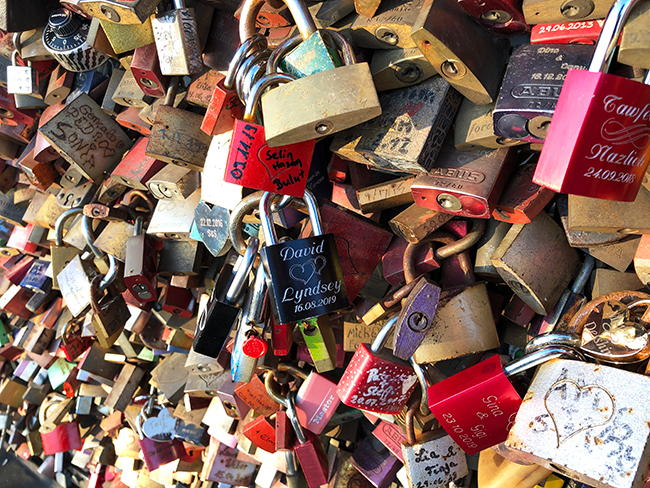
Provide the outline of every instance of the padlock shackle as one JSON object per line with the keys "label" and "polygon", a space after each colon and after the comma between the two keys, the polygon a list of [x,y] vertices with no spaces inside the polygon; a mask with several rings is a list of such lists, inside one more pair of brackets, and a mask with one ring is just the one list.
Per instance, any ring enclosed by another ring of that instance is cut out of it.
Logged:
{"label": "padlock shackle", "polygon": [[[405,431],[407,444],[410,446],[413,446],[417,443],[416,438],[414,426],[414,418],[418,409],[419,409],[422,400],[422,396],[418,399],[417,392],[411,396],[408,405],[408,409],[405,416]],[[425,392],[426,388],[421,391]]]}
{"label": "padlock shackle", "polygon": [[101,259],[105,257],[107,253],[105,253],[95,246],[94,241],[96,239],[92,230],[92,219],[86,215],[83,215],[81,223],[82,225],[82,234],[84,235],[86,242],[88,246],[92,252],[96,257]]}
{"label": "padlock shackle", "polygon": [[356,64],[356,57],[354,53],[353,49],[351,45],[345,37],[338,32],[333,30],[325,29],[324,28],[324,32],[327,32],[335,46],[342,54],[345,65],[351,65]]}
{"label": "padlock shackle", "polygon": [[265,72],[266,63],[266,59],[259,61],[248,69],[245,74],[242,81],[241,86],[237,85],[237,91],[240,96],[240,100],[246,100],[250,94],[255,83],[264,76]]}
{"label": "padlock shackle", "polygon": [[297,378],[304,380],[308,378],[309,374],[305,370],[294,365],[289,363],[279,363],[277,369],[281,372],[287,372],[291,375]]}
{"label": "padlock shackle", "polygon": [[576,349],[581,346],[581,337],[577,335],[557,332],[550,332],[533,337],[526,345],[524,351],[525,354],[530,354],[537,350],[552,346],[564,346]]}
{"label": "padlock shackle", "polygon": [[416,259],[418,251],[425,245],[431,243],[441,243],[445,245],[433,254],[439,259],[440,249],[452,249],[458,252],[457,256],[460,267],[464,274],[465,283],[470,284],[475,282],[475,278],[473,270],[473,265],[465,248],[467,241],[459,246],[458,243],[461,239],[455,239],[452,235],[442,231],[436,231],[418,242],[408,244],[403,256],[403,267],[405,279],[407,284],[415,281],[418,277],[416,270]]}
{"label": "padlock shackle", "polygon": [[290,390],[287,396],[287,407],[286,413],[289,420],[294,430],[298,443],[302,445],[308,442],[302,427],[299,422],[297,417],[295,403],[295,399],[296,391]]}
{"label": "padlock shackle", "polygon": [[610,300],[615,301],[620,301],[626,304],[635,301],[650,299],[650,295],[646,293],[638,291],[624,291],[626,290],[609,293],[595,298],[583,305],[576,313],[565,327],[556,329],[556,331],[563,332],[580,336],[590,314],[600,305],[605,302]]}
{"label": "padlock shackle", "polygon": [[259,246],[259,239],[254,236],[249,238],[247,247],[243,257],[240,257],[234,267],[235,276],[226,294],[225,300],[231,304],[236,302],[239,297],[246,282],[249,274],[252,269]]}
{"label": "padlock shackle", "polygon": [[[245,59],[238,70],[235,81],[235,88],[240,99],[241,100],[247,100],[255,85],[252,82],[252,77],[259,76],[258,82],[263,76],[264,70],[260,76],[260,71],[265,64],[272,51],[268,49],[261,49],[256,51]],[[251,84],[248,90],[248,95],[244,95],[244,79],[248,79]]]}
{"label": "padlock shackle", "polygon": [[[278,240],[274,225],[270,218],[272,201],[276,194],[266,191],[260,200],[259,209],[261,223],[266,240],[267,246],[278,244]],[[315,236],[320,236],[323,234],[321,218],[316,198],[310,190],[305,189],[305,191],[302,199],[307,207],[312,227],[312,234]]]}
{"label": "padlock shackle", "polygon": [[372,344],[370,349],[373,353],[377,354],[384,346],[387,340],[391,330],[395,327],[398,319],[398,315],[394,315],[391,319],[389,319],[386,323],[380,330],[374,340]]}
{"label": "padlock shackle", "polygon": [[165,99],[163,105],[173,107],[175,99],[177,95],[180,82],[180,76],[173,76],[170,81],[168,88],[165,95]]}
{"label": "padlock shackle", "polygon": [[251,89],[250,93],[246,100],[243,120],[250,123],[254,122],[256,108],[265,89],[278,84],[289,83],[296,79],[293,75],[275,73],[270,75],[265,75],[256,82]]}
{"label": "padlock shackle", "polygon": [[267,286],[264,266],[259,265],[257,269],[250,300],[247,311],[243,315],[245,318],[245,323],[255,325],[263,323],[264,317],[264,313],[267,303]]}
{"label": "padlock shackle", "polygon": [[223,82],[224,87],[229,90],[232,90],[235,84],[236,76],[240,66],[246,57],[252,52],[257,49],[263,49],[267,47],[267,39],[262,35],[257,33],[246,40],[245,39],[237,50],[229,64],[229,67],[225,78]]}
{"label": "padlock shackle", "polygon": [[178,10],[186,8],[184,0],[174,0],[174,8]]}
{"label": "padlock shackle", "polygon": [[288,409],[288,399],[280,394],[279,389],[278,390],[279,384],[275,381],[273,372],[274,371],[270,370],[265,373],[264,382],[267,393],[271,399],[278,403]]}
{"label": "padlock shackle", "polygon": [[[22,47],[21,36],[23,32],[21,31],[22,32],[18,32],[14,33],[13,37],[14,51],[17,55],[21,55]],[[12,52],[12,61],[15,66],[16,64],[14,60],[14,55]]]}
{"label": "padlock shackle", "polygon": [[[260,209],[260,201],[265,192],[260,190],[251,194],[240,200],[232,211],[230,216],[229,233],[229,238],[234,249],[241,255],[245,254],[246,244],[243,238],[242,227],[243,220],[245,216],[250,214],[256,209]],[[289,204],[294,208],[302,212],[306,213],[307,205],[300,199],[295,199],[291,197]],[[273,202],[271,210],[275,213]],[[281,201],[284,202],[284,194]]]}
{"label": "padlock shackle", "polygon": [[273,51],[267,61],[266,66],[266,74],[273,74],[278,72],[279,65],[283,57],[303,42],[303,38],[298,34],[297,34],[281,42]]}
{"label": "padlock shackle", "polygon": [[416,363],[414,358],[412,356],[409,361],[415,373],[421,388],[422,393],[420,399],[420,411],[423,416],[427,416],[431,414],[428,402],[428,382],[424,370],[420,364]]}
{"label": "padlock shackle", "polygon": [[135,211],[138,203],[135,199],[137,197],[143,200],[146,204],[148,208],[149,216],[153,213],[155,206],[149,195],[141,190],[133,189],[124,194],[121,203],[124,205]]}
{"label": "padlock shackle", "polygon": [[68,219],[72,217],[83,213],[83,208],[74,208],[64,211],[57,219],[55,225],[55,246],[63,246],[63,232],[65,223]]}
{"label": "padlock shackle", "polygon": [[506,377],[512,376],[532,368],[540,365],[553,359],[568,358],[585,361],[584,355],[575,349],[570,347],[557,345],[536,350],[530,354],[526,354],[518,359],[503,367],[503,371]]}
{"label": "padlock shackle", "polygon": [[[257,15],[265,3],[265,0],[245,0],[241,8],[239,27],[240,42],[244,43],[248,39],[257,33],[256,24]],[[304,41],[311,36],[317,29],[313,19],[306,5],[303,0],[283,0],[287,6]],[[269,43],[270,48],[276,48],[280,43]]]}
{"label": "padlock shackle", "polygon": [[612,6],[605,20],[595,48],[591,63],[588,70],[591,72],[596,72],[607,73],[620,36],[630,13],[640,0],[617,0]]}

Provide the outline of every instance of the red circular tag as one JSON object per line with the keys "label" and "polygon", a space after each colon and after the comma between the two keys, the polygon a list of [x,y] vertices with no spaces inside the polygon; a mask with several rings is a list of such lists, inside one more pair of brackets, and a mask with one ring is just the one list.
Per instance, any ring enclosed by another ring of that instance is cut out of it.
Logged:
{"label": "red circular tag", "polygon": [[244,341],[242,348],[244,354],[250,357],[257,358],[263,357],[268,351],[268,346],[267,342],[263,339],[257,336],[251,336]]}

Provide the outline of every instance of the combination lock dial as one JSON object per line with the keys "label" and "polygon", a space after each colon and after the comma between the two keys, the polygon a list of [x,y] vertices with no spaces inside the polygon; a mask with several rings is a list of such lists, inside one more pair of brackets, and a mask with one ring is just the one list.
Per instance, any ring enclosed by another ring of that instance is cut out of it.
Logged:
{"label": "combination lock dial", "polygon": [[43,42],[46,48],[63,67],[69,71],[78,72],[88,71],[96,68],[106,62],[110,58],[106,54],[89,45],[87,40],[90,24],[89,20],[67,9],[58,9],[51,14],[47,25],[44,30],[43,37]]}

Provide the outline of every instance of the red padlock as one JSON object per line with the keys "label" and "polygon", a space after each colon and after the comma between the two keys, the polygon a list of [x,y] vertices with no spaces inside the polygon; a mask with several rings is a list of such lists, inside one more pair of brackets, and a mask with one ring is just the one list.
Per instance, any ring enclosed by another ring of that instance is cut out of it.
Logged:
{"label": "red padlock", "polygon": [[525,355],[503,368],[499,355],[495,355],[427,388],[427,392],[429,408],[453,440],[469,455],[474,454],[506,440],[522,401],[520,395],[507,378],[555,358],[567,356],[574,358],[581,357],[572,349],[565,346],[550,346]]}
{"label": "red padlock", "polygon": [[246,102],[246,108],[243,119],[235,121],[224,179],[224,181],[251,188],[297,197],[303,197],[316,142],[311,140],[284,146],[269,147],[266,141],[264,127],[254,123],[255,109],[263,91],[271,85],[293,81],[293,77],[283,74],[273,74],[265,76],[254,85]]}
{"label": "red padlock", "polygon": [[526,22],[521,9],[521,0],[459,0],[460,6],[483,27],[495,34],[503,36],[514,36],[526,33],[530,30],[530,26]]}
{"label": "red padlock", "polygon": [[244,108],[236,92],[228,89],[224,86],[225,76],[219,73],[218,75],[219,79],[215,86],[200,129],[207,134],[212,136],[224,133],[233,129],[235,119],[241,119],[244,114]]}
{"label": "red padlock", "polygon": [[365,344],[360,344],[337,386],[336,391],[342,402],[351,407],[372,412],[388,414],[397,414],[402,411],[417,384],[417,377],[412,367],[407,363],[395,357],[387,350],[382,351],[383,345],[387,339],[390,331],[396,325],[398,317],[394,316],[381,329],[370,348]]}
{"label": "red padlock", "polygon": [[559,192],[616,201],[633,201],[637,194],[650,159],[650,86],[650,76],[646,76],[644,84],[606,73],[616,47],[616,43],[629,13],[639,0],[618,0],[610,10],[597,44],[589,71],[569,70],[565,80],[532,182]]}
{"label": "red padlock", "polygon": [[78,422],[74,421],[59,424],[52,432],[46,433],[41,433],[41,437],[44,455],[50,455],[71,450],[80,450],[82,446]]}
{"label": "red padlock", "polygon": [[531,31],[530,44],[596,44],[604,24],[604,20],[599,19],[579,22],[567,22],[547,24],[538,24],[534,26]]}

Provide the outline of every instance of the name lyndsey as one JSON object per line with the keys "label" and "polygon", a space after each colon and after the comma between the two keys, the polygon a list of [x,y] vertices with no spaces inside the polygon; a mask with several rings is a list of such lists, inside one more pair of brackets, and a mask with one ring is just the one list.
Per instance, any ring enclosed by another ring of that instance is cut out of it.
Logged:
{"label": "name lyndsey", "polygon": [[341,290],[341,280],[335,281],[328,283],[324,283],[321,279],[314,286],[302,288],[297,290],[290,286],[285,289],[282,299],[282,303],[293,301],[296,305],[302,302],[304,298],[317,296],[330,292],[334,292],[337,296]]}

